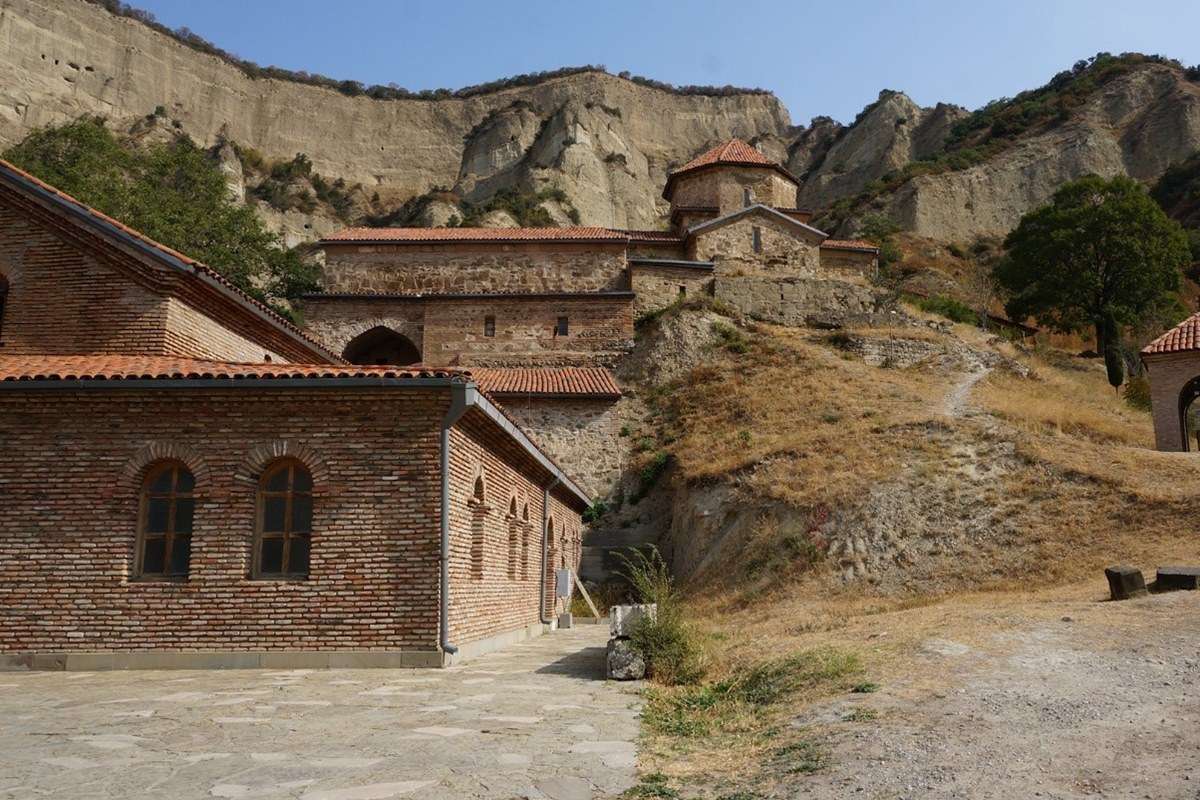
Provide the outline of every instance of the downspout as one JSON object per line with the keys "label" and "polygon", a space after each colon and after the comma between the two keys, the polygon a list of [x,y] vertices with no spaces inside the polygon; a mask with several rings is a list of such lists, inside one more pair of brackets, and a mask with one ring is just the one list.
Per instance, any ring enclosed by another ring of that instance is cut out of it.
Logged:
{"label": "downspout", "polygon": [[450,549],[450,430],[475,401],[477,395],[473,386],[457,382],[451,384],[451,404],[442,422],[440,455],[441,483],[440,601],[439,616],[439,644],[443,652],[452,655],[459,651],[449,640]]}
{"label": "downspout", "polygon": [[561,482],[561,477],[556,476],[553,482],[544,488],[543,502],[542,539],[542,567],[539,596],[539,616],[541,623],[547,625],[552,624],[552,619],[547,617],[545,612],[546,606],[545,600],[546,592],[546,576],[548,564],[548,528],[550,519],[549,508],[551,490]]}

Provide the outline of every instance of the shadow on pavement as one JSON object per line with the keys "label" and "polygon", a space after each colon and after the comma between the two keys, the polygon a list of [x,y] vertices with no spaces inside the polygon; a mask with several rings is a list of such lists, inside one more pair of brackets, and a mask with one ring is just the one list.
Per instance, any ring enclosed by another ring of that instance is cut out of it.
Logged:
{"label": "shadow on pavement", "polygon": [[547,674],[562,675],[587,680],[605,680],[605,666],[606,646],[591,646],[580,650],[550,663],[536,670],[536,674]]}

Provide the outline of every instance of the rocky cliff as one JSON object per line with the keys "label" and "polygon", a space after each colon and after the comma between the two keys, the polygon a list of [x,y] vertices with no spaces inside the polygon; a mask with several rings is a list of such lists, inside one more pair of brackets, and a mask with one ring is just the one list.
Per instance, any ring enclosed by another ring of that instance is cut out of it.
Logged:
{"label": "rocky cliff", "polygon": [[[354,187],[356,213],[399,224],[446,224],[463,200],[481,209],[479,219],[513,222],[510,213],[486,205],[499,193],[565,192],[565,198],[543,204],[549,220],[619,227],[656,227],[664,224],[660,191],[668,171],[719,140],[734,136],[749,140],[803,179],[800,203],[821,210],[840,203],[842,213],[827,222],[840,233],[852,233],[863,214],[886,213],[916,234],[953,242],[1006,233],[1026,210],[1047,199],[1060,183],[1087,173],[1125,173],[1149,182],[1200,149],[1200,86],[1176,65],[1147,61],[1079,96],[1079,104],[954,168],[912,169],[947,155],[956,123],[975,118],[951,104],[922,108],[901,92],[885,91],[848,126],[817,116],[808,127],[793,126],[778,98],[766,93],[686,94],[649,86],[596,70],[461,97],[379,100],[294,81],[252,76],[227,60],[199,51],[132,18],[117,16],[84,0],[0,0],[0,147],[15,143],[39,126],[99,113],[125,131],[153,113],[206,147],[229,140],[275,161],[306,153],[314,172]],[[292,243],[314,237],[344,221],[316,212],[281,211],[257,200],[260,213]]]}

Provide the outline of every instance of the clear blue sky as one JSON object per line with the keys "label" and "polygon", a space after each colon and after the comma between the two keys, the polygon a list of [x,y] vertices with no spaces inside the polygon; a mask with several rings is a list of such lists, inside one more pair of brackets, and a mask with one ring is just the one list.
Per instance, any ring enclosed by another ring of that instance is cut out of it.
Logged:
{"label": "clear blue sky", "polygon": [[542,0],[407,2],[400,0],[134,0],[170,27],[185,26],[229,51],[256,62],[374,84],[394,82],[408,89],[456,88],[521,73],[591,63],[674,83],[756,86],[775,91],[798,124],[822,113],[847,122],[883,88],[903,90],[923,106],[946,100],[974,109],[987,101],[1041,85],[1056,72],[1098,51],[1159,53],[1192,65],[1200,62],[1200,1],[1044,0],[890,2],[766,0],[667,2],[620,0]]}

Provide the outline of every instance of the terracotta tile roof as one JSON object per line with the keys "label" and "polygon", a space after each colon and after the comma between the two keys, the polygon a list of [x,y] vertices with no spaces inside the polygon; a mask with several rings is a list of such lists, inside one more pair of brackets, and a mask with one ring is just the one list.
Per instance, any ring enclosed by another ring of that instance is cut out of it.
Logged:
{"label": "terracotta tile roof", "polygon": [[836,249],[857,250],[877,252],[879,248],[874,244],[868,241],[860,240],[842,240],[826,239],[821,244],[822,248]]}
{"label": "terracotta tile roof", "polygon": [[272,309],[244,292],[219,272],[203,263],[152,239],[119,221],[83,203],[72,196],[50,185],[7,161],[0,159],[0,174],[5,172],[37,187],[59,202],[66,205],[95,222],[123,233],[153,252],[186,265],[214,280],[244,303],[252,306],[267,316],[270,321],[287,331],[292,337],[300,339],[307,345],[336,359],[321,345]]}
{"label": "terracotta tile roof", "polygon": [[611,398],[619,398],[622,394],[613,374],[608,369],[571,367],[551,368],[483,368],[470,368],[470,373],[485,392],[498,395],[570,395]]}
{"label": "terracotta tile roof", "polygon": [[624,230],[620,232],[633,242],[650,242],[673,243],[682,243],[683,239],[676,233],[671,231],[647,230]]}
{"label": "terracotta tile roof", "polygon": [[689,171],[697,168],[714,164],[753,165],[774,166],[773,162],[753,147],[741,139],[733,138],[705,152],[675,171],[676,173]]}
{"label": "terracotta tile roof", "polygon": [[0,356],[0,383],[36,380],[90,381],[226,379],[352,378],[371,377],[384,378],[467,377],[466,371],[424,368],[419,366],[407,367],[311,364],[241,363],[202,360],[180,357],[97,354],[93,355],[54,355]]}
{"label": "terracotta tile roof", "polygon": [[1148,344],[1141,351],[1141,355],[1161,354],[1200,350],[1200,312],[1189,317]]}
{"label": "terracotta tile roof", "polygon": [[681,175],[719,165],[767,167],[773,169],[798,185],[800,181],[782,166],[769,158],[741,139],[733,138],[709,150],[670,173],[663,191],[663,197],[670,200],[675,180]]}
{"label": "terracotta tile roof", "polygon": [[606,228],[592,227],[493,228],[382,228],[350,227],[324,237],[323,242],[482,242],[505,241],[522,242],[607,241],[619,242],[628,238],[624,233]]}

